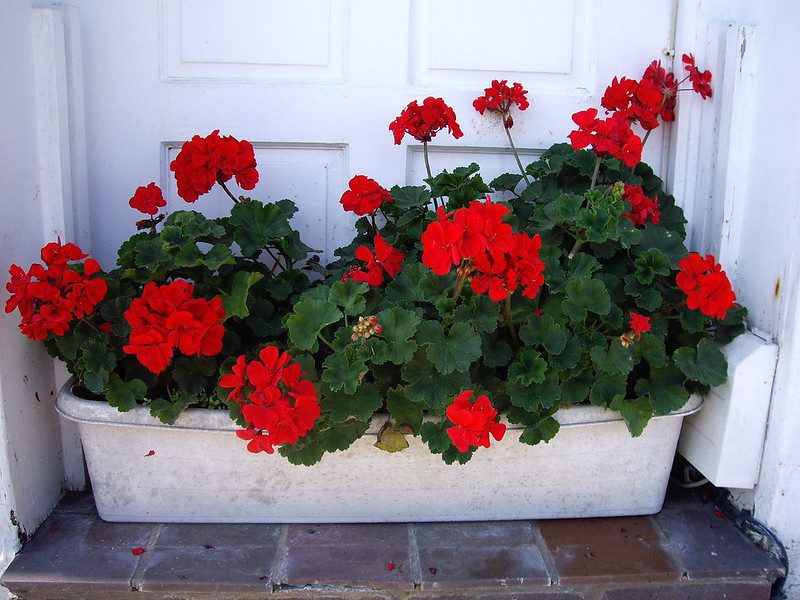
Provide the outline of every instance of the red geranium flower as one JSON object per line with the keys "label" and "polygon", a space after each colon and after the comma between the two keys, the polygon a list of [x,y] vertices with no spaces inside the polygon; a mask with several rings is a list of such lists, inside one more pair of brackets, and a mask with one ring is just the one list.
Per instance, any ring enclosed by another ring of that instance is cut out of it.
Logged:
{"label": "red geranium flower", "polygon": [[406,132],[420,142],[429,142],[438,132],[446,127],[456,140],[464,135],[456,121],[456,116],[452,108],[447,105],[441,98],[427,97],[421,106],[413,100],[389,126],[394,136],[395,144],[400,144]]}
{"label": "red geranium flower", "polygon": [[374,180],[363,175],[357,175],[349,181],[349,189],[344,192],[340,200],[344,210],[352,212],[359,216],[363,216],[375,212],[384,202],[392,202],[392,198],[389,191],[382,187]]}
{"label": "red geranium flower", "polygon": [[625,184],[623,197],[627,202],[631,204],[631,211],[620,216],[630,219],[635,225],[644,225],[648,220],[655,224],[659,224],[661,214],[658,207],[657,198],[653,199],[648,198],[644,193],[641,186],[633,186]]}
{"label": "red geranium flower", "polygon": [[185,142],[177,156],[170,164],[170,170],[174,172],[178,188],[178,193],[186,202],[195,202],[199,196],[209,192],[216,182],[225,183],[233,177],[241,188],[249,190],[254,188],[259,179],[253,147],[249,141],[240,141],[231,136],[219,137],[219,129],[204,138],[196,135],[189,141]]}
{"label": "red geranium flower", "polygon": [[707,70],[701,72],[695,65],[695,59],[692,54],[683,54],[682,61],[685,65],[685,69],[689,74],[689,78],[694,90],[705,100],[713,95],[713,91],[710,84],[712,76],[711,72]]}
{"label": "red geranium flower", "polygon": [[641,160],[642,144],[641,138],[633,133],[626,112],[615,112],[606,119],[597,119],[597,109],[591,108],[577,113],[572,117],[578,128],[569,134],[572,147],[577,150],[582,149],[590,145],[599,156],[611,156],[621,160],[630,167],[634,167]]}
{"label": "red geranium flower", "polygon": [[[32,339],[39,341],[45,340],[51,334],[62,336],[67,332],[73,320],[82,318],[92,313],[96,305],[105,297],[108,287],[106,281],[100,277],[93,277],[101,271],[99,264],[73,243],[63,244],[59,241],[46,244],[40,252],[44,265],[35,262],[27,272],[20,267],[12,264],[9,269],[11,277],[5,288],[11,293],[4,310],[9,313],[16,309],[22,317],[19,327],[23,334]],[[85,259],[82,266],[71,267],[68,263]]]}
{"label": "red geranium flower", "polygon": [[227,399],[240,405],[243,417],[248,424],[247,429],[236,431],[238,437],[248,441],[247,449],[254,453],[263,452],[274,453],[274,446],[295,443],[312,429],[321,412],[315,387],[311,381],[305,378],[300,363],[293,362],[293,357],[274,346],[268,346],[260,351],[258,360],[247,362],[244,356],[239,356],[232,372],[221,377],[218,386],[231,390]]}
{"label": "red geranium flower", "polygon": [[677,101],[678,83],[673,73],[668,73],[661,65],[660,61],[653,61],[647,68],[643,74],[642,79],[650,82],[662,93],[662,103],[660,114],[663,121],[668,122],[674,121],[675,117],[675,110]]}
{"label": "red geranium flower", "polygon": [[438,275],[444,275],[448,273],[453,265],[457,264],[462,260],[461,245],[464,235],[465,229],[463,224],[455,223],[448,219],[451,215],[445,215],[444,208],[440,206],[437,210],[438,220],[430,223],[421,237],[423,247],[422,260],[425,265]]}
{"label": "red geranium flower", "polygon": [[484,395],[478,396],[474,403],[470,401],[474,390],[465,390],[455,398],[453,402],[446,410],[447,417],[454,425],[446,430],[448,435],[457,449],[461,452],[467,452],[472,447],[490,447],[490,435],[497,441],[502,440],[506,430],[506,425],[496,421],[498,411],[492,406],[488,397]]}
{"label": "red geranium flower", "polygon": [[393,278],[401,272],[401,264],[405,255],[386,242],[380,234],[376,234],[373,239],[374,252],[364,245],[359,246],[355,252],[355,258],[366,263],[365,269],[348,270],[344,279],[348,278],[360,282],[365,282],[374,287],[382,285],[384,281],[384,272]]}
{"label": "red geranium flower", "polygon": [[641,334],[651,330],[651,325],[650,318],[632,311],[630,313],[630,327],[637,339],[641,339]]}
{"label": "red geranium flower", "polygon": [[154,215],[159,212],[159,208],[166,206],[166,202],[163,196],[162,190],[153,181],[146,186],[139,186],[134,195],[129,201],[129,205],[133,208],[145,214]]}
{"label": "red geranium flower", "polygon": [[697,253],[691,253],[678,263],[680,271],[675,278],[678,286],[687,296],[687,306],[691,309],[698,309],[704,314],[713,318],[724,319],[729,309],[737,298],[726,274],[710,253],[704,258]]}
{"label": "red geranium flower", "polygon": [[513,120],[510,114],[512,104],[516,104],[520,111],[524,111],[529,107],[529,103],[526,97],[527,91],[523,89],[522,84],[516,82],[509,87],[506,80],[493,80],[491,86],[485,89],[483,95],[474,100],[473,106],[482,115],[488,110],[499,113],[503,119],[504,126],[510,129],[513,125]]}
{"label": "red geranium flower", "polygon": [[184,354],[212,356],[220,353],[225,330],[222,323],[226,315],[220,296],[212,299],[193,298],[194,286],[186,281],[176,280],[163,286],[150,281],[144,288],[141,297],[134,299],[123,316],[132,328],[127,345],[122,348],[128,354],[135,354],[140,363],[155,373],[161,373],[171,361],[176,348]]}

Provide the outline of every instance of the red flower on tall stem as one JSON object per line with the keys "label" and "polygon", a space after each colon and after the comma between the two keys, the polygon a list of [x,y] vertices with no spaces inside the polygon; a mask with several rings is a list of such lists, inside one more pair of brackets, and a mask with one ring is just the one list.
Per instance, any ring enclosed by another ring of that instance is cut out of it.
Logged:
{"label": "red flower on tall stem", "polygon": [[516,82],[509,86],[506,79],[502,80],[493,80],[490,87],[485,89],[483,95],[474,100],[473,106],[482,116],[486,110],[498,113],[502,117],[504,126],[509,130],[513,125],[513,119],[510,114],[512,105],[516,105],[520,111],[526,110],[530,105],[526,96],[527,92],[520,83]]}
{"label": "red flower on tall stem", "polygon": [[409,103],[401,113],[389,126],[394,136],[394,144],[400,144],[406,132],[420,142],[429,142],[441,130],[445,128],[457,139],[464,136],[456,120],[456,116],[452,108],[445,103],[442,98],[427,97],[420,106],[416,100]]}
{"label": "red flower on tall stem", "polygon": [[231,373],[221,376],[218,386],[231,390],[227,399],[240,405],[243,419],[248,423],[248,428],[235,432],[239,438],[248,441],[247,450],[253,453],[266,452],[272,455],[275,446],[295,443],[312,429],[316,420],[321,414],[317,392],[312,382],[306,378],[299,363],[293,362],[293,357],[286,352],[281,352],[276,346],[270,345],[260,350],[258,360],[247,362],[246,356],[239,356]]}
{"label": "red flower on tall stem", "polygon": [[390,192],[381,186],[374,180],[363,175],[356,175],[349,181],[349,189],[344,192],[340,200],[344,210],[352,212],[360,216],[367,215],[373,213],[381,206],[385,203],[392,202],[392,198]]}
{"label": "red flower on tall stem", "polygon": [[136,210],[152,216],[158,213],[160,208],[166,206],[166,201],[163,196],[162,190],[153,181],[146,186],[139,186],[136,190],[134,195],[129,201],[129,205]]}
{"label": "red flower on tall stem", "polygon": [[689,73],[688,77],[694,90],[705,100],[713,95],[713,91],[710,84],[712,76],[710,70],[700,71],[695,64],[695,57],[691,54],[683,54],[682,61],[685,66],[685,70]]}
{"label": "red flower on tall stem", "polygon": [[218,129],[204,138],[196,135],[189,141],[185,142],[177,156],[170,164],[170,170],[174,172],[177,183],[179,196],[188,202],[193,202],[212,189],[216,182],[222,185],[233,177],[241,189],[250,190],[254,188],[259,179],[253,147],[251,143],[244,140],[240,141],[231,136],[220,137]]}
{"label": "red flower on tall stem", "polygon": [[623,197],[631,206],[631,211],[620,216],[627,218],[637,225],[644,225],[647,221],[657,224],[660,222],[661,211],[658,207],[658,198],[651,199],[645,195],[641,187],[625,184],[624,189]]}
{"label": "red flower on tall stem", "polygon": [[470,401],[474,390],[465,390],[456,397],[452,403],[446,410],[446,417],[454,424],[447,429],[447,433],[456,448],[461,452],[467,452],[473,447],[490,447],[490,435],[497,441],[502,440],[506,431],[506,425],[496,421],[499,412],[492,406],[488,397],[484,395],[479,395],[474,402]]}
{"label": "red flower on tall stem", "polygon": [[611,156],[620,160],[632,168],[641,161],[642,141],[631,129],[629,120],[626,112],[615,112],[609,117],[603,120],[597,117],[598,111],[594,107],[574,114],[572,118],[578,128],[570,133],[569,137],[572,147],[577,150],[585,148],[591,145],[596,153],[600,156]]}

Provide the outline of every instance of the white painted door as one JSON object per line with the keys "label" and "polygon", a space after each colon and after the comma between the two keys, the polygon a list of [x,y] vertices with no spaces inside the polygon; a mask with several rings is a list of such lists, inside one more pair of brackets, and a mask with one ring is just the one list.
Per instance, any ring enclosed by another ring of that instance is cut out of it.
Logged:
{"label": "white painted door", "polygon": [[[517,170],[501,125],[489,116],[481,117],[471,103],[495,77],[521,82],[529,92],[532,108],[515,118],[515,141],[528,158],[554,143],[566,140],[573,112],[595,105],[613,75],[640,76],[645,66],[671,46],[672,0],[498,0],[290,0],[153,0],[141,1],[75,0],[81,11],[87,120],[89,190],[93,252],[109,267],[119,243],[131,234],[136,217],[126,204],[136,186],[155,180],[169,193],[168,210],[186,206],[176,195],[168,164],[181,142],[197,132],[204,135],[215,129],[255,143],[261,181],[252,195],[261,199],[292,198],[301,209],[296,217],[306,242],[329,253],[350,239],[350,221],[337,202],[351,175],[365,173],[387,187],[397,183],[420,183],[424,172],[420,145],[395,146],[387,126],[410,100],[439,95],[454,108],[465,136],[458,140],[441,133],[432,146],[433,171],[479,161],[487,181],[502,172]],[[229,199],[216,191],[199,199],[194,208],[212,214],[227,211]],[[649,142],[645,158],[659,170],[664,152],[661,130]]]}

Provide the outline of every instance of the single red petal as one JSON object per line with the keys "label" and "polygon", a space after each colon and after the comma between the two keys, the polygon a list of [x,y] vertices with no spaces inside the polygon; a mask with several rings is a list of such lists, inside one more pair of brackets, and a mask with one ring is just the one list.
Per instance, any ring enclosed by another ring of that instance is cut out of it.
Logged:
{"label": "single red petal", "polygon": [[146,552],[146,548],[140,546],[132,549],[131,552],[134,556],[139,556]]}
{"label": "single red petal", "polygon": [[156,454],[154,450],[150,450],[147,454],[144,455],[144,457],[151,457],[156,455],[154,454]]}

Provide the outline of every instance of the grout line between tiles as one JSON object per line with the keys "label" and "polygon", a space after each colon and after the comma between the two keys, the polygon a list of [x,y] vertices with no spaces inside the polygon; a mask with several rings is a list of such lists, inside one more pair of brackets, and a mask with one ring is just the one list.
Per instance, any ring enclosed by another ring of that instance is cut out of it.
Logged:
{"label": "grout line between tiles", "polygon": [[560,582],[558,573],[554,559],[536,521],[529,521],[535,545],[539,550],[541,554],[548,572],[549,580],[549,585],[558,585]]}
{"label": "grout line between tiles", "polygon": [[137,565],[131,577],[130,584],[131,589],[137,591],[141,591],[141,578],[148,564],[151,551],[164,528],[164,524],[156,524],[147,539],[145,546],[146,551],[140,555]]}
{"label": "grout line between tiles", "polygon": [[286,572],[286,562],[288,554],[288,524],[283,524],[279,538],[270,576],[270,581],[273,592],[277,591],[285,578]]}
{"label": "grout line between tiles", "polygon": [[421,587],[422,579],[422,574],[419,555],[419,549],[416,534],[415,523],[408,523],[409,553],[411,571],[415,589],[419,589]]}

